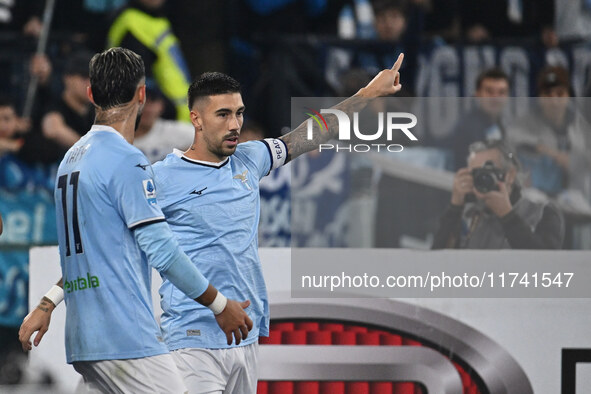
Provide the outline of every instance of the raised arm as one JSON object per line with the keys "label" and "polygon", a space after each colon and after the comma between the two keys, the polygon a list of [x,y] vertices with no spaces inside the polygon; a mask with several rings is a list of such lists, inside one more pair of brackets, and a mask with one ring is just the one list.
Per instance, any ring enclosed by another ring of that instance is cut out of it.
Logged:
{"label": "raised arm", "polygon": [[[401,54],[391,69],[387,69],[380,72],[369,84],[362,88],[353,96],[336,105],[334,109],[342,111],[348,114],[362,110],[372,98],[387,96],[397,93],[401,88],[399,70],[405,55]],[[338,133],[338,122],[336,116],[327,116],[328,133],[321,133],[318,129],[313,134],[313,139],[309,140],[307,137],[307,122],[301,124],[295,129],[280,138],[285,142],[288,150],[288,157],[286,162],[291,160],[307,152],[318,149],[319,145],[337,137]]]}

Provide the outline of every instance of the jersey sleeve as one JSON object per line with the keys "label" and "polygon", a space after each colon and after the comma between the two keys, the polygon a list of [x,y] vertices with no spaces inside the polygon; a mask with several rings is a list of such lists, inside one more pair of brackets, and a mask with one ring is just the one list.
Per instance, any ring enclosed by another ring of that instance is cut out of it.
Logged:
{"label": "jersey sleeve", "polygon": [[254,163],[258,171],[259,179],[269,174],[270,171],[284,165],[287,159],[287,146],[281,139],[268,138],[267,139],[256,141],[250,141],[240,144],[242,154],[250,161]]}
{"label": "jersey sleeve", "polygon": [[114,172],[109,187],[109,191],[113,204],[125,222],[128,228],[132,230],[141,226],[153,223],[165,221],[164,216],[157,202],[156,196],[157,196],[156,186],[152,169],[146,157],[139,152],[136,154],[132,154],[128,156],[122,161]]}
{"label": "jersey sleeve", "polygon": [[161,160],[157,162],[152,164],[153,178],[155,182],[155,186],[158,191],[158,198],[157,196],[158,205],[164,212],[169,204],[167,198],[167,176],[166,167]]}

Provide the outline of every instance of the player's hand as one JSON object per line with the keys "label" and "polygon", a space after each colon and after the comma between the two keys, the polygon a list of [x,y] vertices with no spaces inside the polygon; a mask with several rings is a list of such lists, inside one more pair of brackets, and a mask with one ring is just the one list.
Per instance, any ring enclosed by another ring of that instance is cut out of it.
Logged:
{"label": "player's hand", "polygon": [[402,64],[405,55],[401,53],[391,69],[387,69],[382,71],[366,86],[359,91],[357,95],[368,98],[372,98],[392,95],[398,92],[403,87],[400,83],[400,75],[399,70]]}
{"label": "player's hand", "polygon": [[244,310],[250,305],[250,301],[244,301],[240,303],[236,301],[228,299],[225,309],[219,314],[215,316],[217,323],[226,335],[228,345],[232,345],[234,335],[236,346],[240,343],[242,339],[246,339],[249,331],[252,329],[253,325],[252,321]]}
{"label": "player's hand", "polygon": [[37,307],[26,316],[23,321],[19,330],[19,339],[24,351],[28,351],[32,349],[32,345],[30,339],[34,332],[38,331],[38,332],[34,340],[34,345],[38,346],[44,335],[48,330],[52,313],[55,306],[50,301],[42,300],[38,307]]}
{"label": "player's hand", "polygon": [[468,168],[462,168],[455,173],[453,182],[451,204],[458,206],[463,206],[466,194],[474,192],[473,182],[473,178],[471,172]]}

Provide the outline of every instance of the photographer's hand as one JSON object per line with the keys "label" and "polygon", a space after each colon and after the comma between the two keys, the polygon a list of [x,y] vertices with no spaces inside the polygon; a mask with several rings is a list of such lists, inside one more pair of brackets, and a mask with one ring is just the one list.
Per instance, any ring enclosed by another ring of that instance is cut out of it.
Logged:
{"label": "photographer's hand", "polygon": [[473,180],[470,169],[466,168],[462,168],[458,170],[454,176],[453,186],[452,191],[451,204],[456,206],[460,206],[464,205],[464,199],[466,194],[474,192],[473,184]]}
{"label": "photographer's hand", "polygon": [[494,190],[487,193],[480,193],[475,190],[474,192],[477,198],[483,200],[485,204],[497,217],[501,218],[508,214],[512,209],[512,205],[510,201],[509,194],[507,187],[505,182],[497,182],[497,186],[499,187],[499,190]]}

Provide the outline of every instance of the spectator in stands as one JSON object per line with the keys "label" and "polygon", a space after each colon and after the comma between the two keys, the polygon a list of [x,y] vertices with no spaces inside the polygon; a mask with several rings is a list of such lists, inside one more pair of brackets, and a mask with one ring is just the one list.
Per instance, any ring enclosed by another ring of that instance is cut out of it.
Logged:
{"label": "spectator in stands", "polygon": [[584,117],[576,108],[571,97],[572,90],[568,70],[559,66],[543,68],[538,77],[538,89],[539,99],[532,111],[516,121],[507,131],[507,140],[516,150],[525,170],[529,173],[531,185],[553,197],[558,195],[566,189],[574,189],[589,195],[589,171],[591,167],[591,127]]}
{"label": "spectator in stands", "polygon": [[145,105],[135,134],[134,145],[142,151],[151,163],[164,159],[175,148],[185,151],[190,147],[193,141],[195,131],[193,126],[189,123],[162,119],[161,117],[165,104],[163,95],[158,88],[151,86],[146,88],[146,94],[147,100]]}
{"label": "spectator in stands", "polygon": [[[92,18],[93,16],[86,11],[87,5],[91,0],[78,1],[66,0],[56,0],[53,8],[51,24],[51,34],[58,33],[57,35],[62,37],[67,36],[71,43],[84,44],[89,39],[93,40],[97,36],[102,36],[103,38],[101,45],[104,45],[104,34],[99,30],[93,30],[92,28],[98,26]],[[39,37],[43,28],[43,16],[45,8],[47,4],[47,0],[17,0],[15,7],[15,14],[17,24],[25,22],[22,28],[24,34],[35,37]],[[111,0],[109,3],[115,4],[121,0]]]}
{"label": "spectator in stands", "polygon": [[44,166],[31,166],[23,162],[19,157],[23,147],[25,139],[29,135],[21,133],[23,120],[17,116],[14,101],[7,97],[0,97],[0,188],[6,191],[8,190],[18,192],[26,189],[30,191],[38,187],[43,188],[47,188],[53,184],[55,176],[51,169]]}
{"label": "spectator in stands", "polygon": [[163,8],[165,0],[131,0],[128,6],[122,9],[110,27],[107,39],[109,47],[121,46],[132,50],[143,57],[146,67],[146,77],[149,81],[153,78],[167,99],[171,101],[176,109],[176,119],[189,122],[189,113],[186,103],[186,95],[190,82],[190,74],[181,50],[180,45],[169,20],[164,13]]}
{"label": "spectator in stands", "polygon": [[468,166],[457,171],[454,177],[451,202],[440,221],[440,226],[434,238],[432,249],[452,248],[473,249],[557,249],[562,247],[564,235],[564,221],[558,209],[547,200],[534,202],[521,194],[521,188],[517,179],[519,164],[513,152],[501,141],[489,142],[478,142],[471,145]]}
{"label": "spectator in stands", "polygon": [[22,135],[18,133],[19,121],[13,101],[7,97],[0,97],[0,188],[8,189],[12,189],[23,185],[23,181],[27,174],[27,171],[22,166],[16,155],[22,147],[24,142]]}
{"label": "spectator in stands", "polygon": [[20,153],[22,159],[31,163],[39,162],[49,164],[59,162],[67,150],[71,146],[84,134],[89,130],[94,120],[94,113],[86,94],[86,90],[89,85],[88,66],[92,54],[85,52],[78,52],[71,55],[66,62],[63,78],[64,88],[60,96],[54,99],[48,106],[40,122],[34,122],[33,130],[25,137],[25,144]]}
{"label": "spectator in stands", "polygon": [[[325,73],[327,81],[337,92],[343,89],[341,85],[342,74],[351,68],[362,68],[372,75],[383,69],[391,67],[400,53],[404,52],[406,58],[402,69],[408,77],[403,89],[410,92],[414,88],[415,74],[417,66],[417,50],[420,44],[422,7],[414,2],[408,2],[404,0],[375,0],[370,9],[360,8],[367,1],[358,1],[356,12],[356,26],[352,32],[340,31],[340,37],[346,39],[373,39],[381,41],[368,50],[365,45],[352,50],[334,49],[329,53]],[[371,16],[363,16],[369,12]]]}
{"label": "spectator in stands", "polygon": [[18,126],[18,118],[14,104],[11,100],[6,97],[0,97],[0,163],[2,158],[8,154],[18,152],[22,146],[24,141],[21,136],[17,134]]}
{"label": "spectator in stands", "polygon": [[502,114],[508,100],[510,85],[508,76],[502,69],[495,67],[481,72],[476,81],[475,104],[471,110],[460,119],[454,129],[451,141],[451,147],[454,157],[454,171],[465,166],[465,162],[470,144],[477,141],[487,141],[500,140],[504,138],[505,130],[502,120]]}
{"label": "spectator in stands", "polygon": [[373,3],[375,18],[375,28],[378,38],[382,40],[395,41],[400,41],[406,29],[407,25],[406,13],[407,9],[406,3],[399,1],[390,1],[380,0]]}
{"label": "spectator in stands", "polygon": [[374,54],[373,66],[369,57],[364,60],[360,59],[360,65],[372,74],[394,63],[399,53],[404,52],[405,56],[405,66],[404,70],[408,82],[405,86],[408,92],[414,90],[414,82],[416,77],[415,70],[417,66],[418,49],[420,45],[420,39],[423,27],[422,21],[423,9],[421,1],[391,0],[377,0],[372,3],[375,19],[374,25],[377,39],[385,43],[394,43],[396,48],[388,48],[381,53]]}

